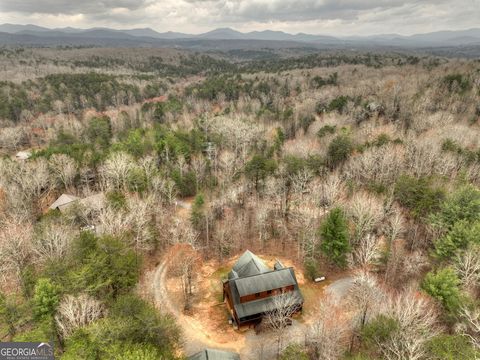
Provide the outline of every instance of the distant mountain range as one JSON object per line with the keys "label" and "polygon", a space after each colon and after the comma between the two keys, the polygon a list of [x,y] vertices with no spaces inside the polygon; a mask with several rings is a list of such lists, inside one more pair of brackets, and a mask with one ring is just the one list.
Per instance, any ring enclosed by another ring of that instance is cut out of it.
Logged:
{"label": "distant mountain range", "polygon": [[[442,31],[406,36],[395,34],[386,34],[367,36],[359,36],[339,37],[299,33],[291,34],[280,31],[255,31],[244,33],[228,28],[221,28],[200,34],[190,34],[175,32],[158,32],[150,28],[143,28],[119,30],[104,28],[79,29],[70,27],[50,29],[34,25],[0,24],[0,45],[80,45],[85,44],[113,46],[121,45],[126,46],[179,46],[194,47],[200,44],[212,46],[218,41],[225,46],[230,45],[225,41],[240,41],[244,43],[255,41],[261,42],[261,47],[269,42],[283,42],[285,46],[295,44],[299,46],[376,46],[411,47],[480,46],[480,28],[457,31]],[[276,47],[280,44],[272,44]]]}

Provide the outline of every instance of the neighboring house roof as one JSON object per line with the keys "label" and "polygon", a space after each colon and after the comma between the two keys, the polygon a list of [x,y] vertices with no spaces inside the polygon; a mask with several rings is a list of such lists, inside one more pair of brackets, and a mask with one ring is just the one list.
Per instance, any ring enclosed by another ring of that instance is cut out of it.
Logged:
{"label": "neighboring house roof", "polygon": [[79,199],[79,203],[89,208],[96,210],[100,210],[104,207],[106,199],[105,195],[102,193],[96,193],[98,194],[91,195],[80,200]]}
{"label": "neighboring house roof", "polygon": [[193,355],[187,358],[190,360],[240,360],[240,356],[236,353],[225,351],[213,349],[206,349]]}
{"label": "neighboring house roof", "polygon": [[229,274],[229,278],[252,276],[271,271],[260,258],[248,250],[247,249],[238,260],[233,267],[231,272]]}
{"label": "neighboring house roof", "polygon": [[77,200],[79,200],[79,198],[73,195],[66,194],[62,194],[49,208],[53,210],[56,209],[60,209],[58,210],[63,211],[69,205],[73,202]]}
{"label": "neighboring house roof", "polygon": [[50,209],[58,209],[62,212],[66,210],[69,207],[75,202],[93,210],[100,210],[104,207],[105,203],[105,196],[102,192],[97,194],[91,195],[82,199],[78,197],[72,195],[66,194],[62,194],[50,207]]}

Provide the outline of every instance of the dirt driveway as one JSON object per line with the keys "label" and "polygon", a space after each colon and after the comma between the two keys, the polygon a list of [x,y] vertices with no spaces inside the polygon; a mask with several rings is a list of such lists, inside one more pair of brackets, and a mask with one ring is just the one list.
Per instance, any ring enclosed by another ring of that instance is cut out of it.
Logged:
{"label": "dirt driveway", "polygon": [[331,283],[325,290],[326,294],[331,297],[332,300],[338,303],[347,296],[350,289],[354,283],[354,279],[351,275],[337,280]]}
{"label": "dirt driveway", "polygon": [[[209,299],[201,306],[195,308],[192,314],[183,313],[182,302],[172,294],[172,279],[168,277],[169,262],[176,256],[167,253],[156,267],[151,271],[145,274],[145,289],[153,299],[157,308],[162,312],[172,314],[183,331],[183,350],[186,355],[191,355],[206,348],[229,350],[239,353],[242,360],[268,360],[276,358],[277,344],[275,335],[270,331],[264,331],[256,335],[254,330],[236,331],[227,322],[227,317],[221,308],[221,299],[215,299],[219,291],[212,291],[209,281],[213,277],[220,281],[217,272],[218,268],[211,267],[209,274],[200,281],[203,292],[208,294]],[[304,342],[310,324],[314,318],[316,303],[322,301],[323,296],[333,296],[340,299],[344,297],[350,286],[351,278],[345,277],[323,285],[310,284],[304,284],[305,298],[310,310],[305,312],[301,318],[293,320],[292,325],[288,327],[284,336],[284,344],[295,342],[300,343]],[[177,201],[177,216],[189,217],[192,199],[188,201]],[[300,284],[305,280],[300,270],[297,276]],[[288,266],[292,266],[286,258],[281,260]]]}
{"label": "dirt driveway", "polygon": [[[177,323],[182,329],[184,342],[183,347],[185,354],[189,355],[207,348],[223,349],[238,352],[241,356],[241,360],[265,360],[275,358],[277,345],[273,332],[266,331],[256,334],[253,330],[249,330],[241,332],[233,330],[233,328],[228,329],[226,334],[225,330],[220,333],[213,331],[205,326],[199,319],[185,314],[178,303],[172,301],[166,285],[168,281],[167,275],[169,262],[168,258],[160,263],[156,268],[148,277],[151,284],[151,291],[157,308],[164,313],[169,313],[175,316]],[[307,326],[303,323],[294,319],[292,326],[288,326],[285,337],[289,342],[304,342]]]}

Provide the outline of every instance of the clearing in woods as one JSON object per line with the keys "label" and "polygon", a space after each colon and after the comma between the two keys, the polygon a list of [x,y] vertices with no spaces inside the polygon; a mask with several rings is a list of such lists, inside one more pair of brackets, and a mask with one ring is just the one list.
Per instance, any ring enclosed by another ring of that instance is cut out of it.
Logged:
{"label": "clearing in woods", "polygon": [[[256,334],[253,329],[243,330],[235,330],[228,322],[228,312],[223,300],[222,279],[226,277],[233,265],[241,254],[237,254],[221,262],[217,260],[206,260],[195,267],[195,277],[193,291],[192,305],[188,311],[184,311],[184,302],[180,278],[173,275],[171,269],[172,261],[181,261],[178,256],[187,245],[178,245],[173,247],[163,255],[158,264],[145,274],[143,280],[144,284],[142,288],[147,290],[159,310],[172,314],[183,331],[183,350],[188,356],[207,347],[234,351],[239,353],[243,359],[267,359],[275,355],[276,345],[275,335],[270,331],[266,330]],[[327,280],[321,283],[315,283],[305,277],[302,267],[287,258],[260,254],[256,252],[266,263],[271,268],[277,258],[286,266],[292,266],[295,270],[296,277],[305,300],[303,312],[295,317],[292,326],[288,327],[285,338],[290,342],[302,342],[309,324],[314,320],[317,307],[325,296],[343,297],[348,289],[351,279],[348,273],[328,274]],[[177,200],[177,217],[189,218],[192,199]]]}
{"label": "clearing in woods", "polygon": [[[148,276],[156,306],[164,312],[168,312],[174,315],[183,332],[185,353],[189,355],[208,347],[235,351],[239,353],[246,359],[259,359],[259,350],[264,358],[268,358],[269,354],[273,355],[276,348],[275,337],[273,333],[267,330],[256,335],[253,329],[238,331],[228,324],[228,312],[222,300],[222,286],[221,279],[225,277],[237,259],[238,255],[232,257],[221,263],[216,260],[209,260],[202,263],[197,269],[193,292],[192,306],[188,311],[184,311],[184,302],[179,278],[171,275],[169,271],[169,266],[179,249],[174,246],[163,258],[162,262]],[[295,318],[292,326],[288,327],[286,338],[290,341],[302,341],[305,336],[305,331],[314,318],[315,310],[324,296],[335,292],[337,282],[343,284],[348,277],[343,274],[338,276],[338,281],[329,280],[317,284],[305,278],[302,270],[288,259],[284,258],[278,258],[286,266],[293,266],[305,301],[303,314]],[[259,255],[270,267],[278,257]],[[343,292],[349,284],[340,287]]]}

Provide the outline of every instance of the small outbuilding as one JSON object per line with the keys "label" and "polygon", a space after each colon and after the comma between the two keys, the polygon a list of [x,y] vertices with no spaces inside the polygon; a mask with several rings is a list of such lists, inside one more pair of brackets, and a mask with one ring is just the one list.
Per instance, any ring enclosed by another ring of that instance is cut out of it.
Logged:
{"label": "small outbuilding", "polygon": [[188,360],[240,360],[240,358],[239,354],[231,352],[213,349],[206,349],[193,355],[188,357]]}
{"label": "small outbuilding", "polygon": [[248,249],[237,261],[228,275],[228,279],[223,282],[223,296],[233,320],[237,326],[250,325],[254,325],[260,323],[264,315],[276,309],[276,297],[290,292],[295,302],[295,312],[301,312],[303,305],[303,297],[300,291],[293,267],[285,267],[281,262],[277,261],[271,270],[261,259],[251,252]]}
{"label": "small outbuilding", "polygon": [[53,204],[51,204],[49,208],[52,210],[58,210],[62,212],[66,210],[72,203],[80,199],[80,198],[73,195],[66,194],[62,194]]}

